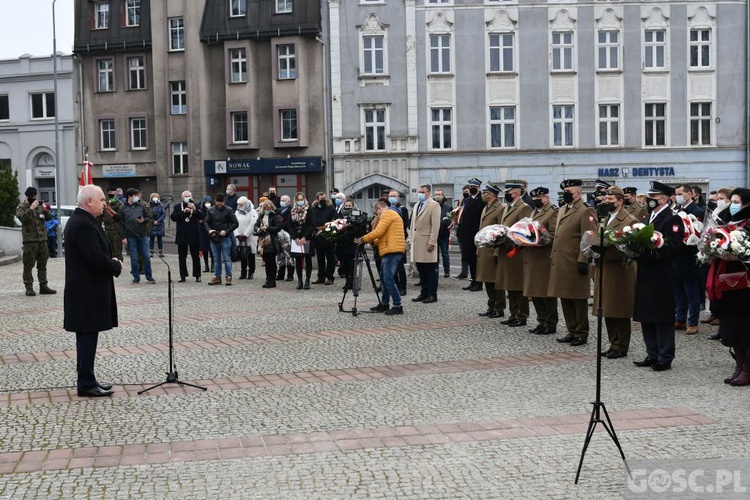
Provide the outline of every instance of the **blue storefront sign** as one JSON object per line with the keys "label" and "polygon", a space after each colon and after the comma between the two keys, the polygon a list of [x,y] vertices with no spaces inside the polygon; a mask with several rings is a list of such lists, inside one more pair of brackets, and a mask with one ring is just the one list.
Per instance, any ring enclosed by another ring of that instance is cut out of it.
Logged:
{"label": "blue storefront sign", "polygon": [[316,173],[322,171],[322,161],[321,157],[294,157],[292,158],[271,158],[249,159],[209,160],[204,160],[204,175],[209,176],[232,175],[283,174]]}

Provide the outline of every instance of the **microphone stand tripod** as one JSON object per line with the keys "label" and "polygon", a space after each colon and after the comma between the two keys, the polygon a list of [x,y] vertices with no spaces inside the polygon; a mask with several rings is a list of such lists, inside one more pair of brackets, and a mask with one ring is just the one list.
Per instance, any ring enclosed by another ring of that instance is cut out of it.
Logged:
{"label": "microphone stand tripod", "polygon": [[[631,476],[630,469],[604,403],[601,399],[601,366],[603,305],[602,300],[604,267],[603,263],[605,251],[604,242],[604,230],[607,215],[599,214],[599,234],[600,256],[597,263],[598,275],[598,288],[597,329],[597,352],[596,375],[596,394],[586,436],[583,447],[574,483],[578,483],[585,454],[592,438],[597,424],[601,423],[618,449],[624,463],[629,476]],[[602,412],[605,418],[602,420]]]}

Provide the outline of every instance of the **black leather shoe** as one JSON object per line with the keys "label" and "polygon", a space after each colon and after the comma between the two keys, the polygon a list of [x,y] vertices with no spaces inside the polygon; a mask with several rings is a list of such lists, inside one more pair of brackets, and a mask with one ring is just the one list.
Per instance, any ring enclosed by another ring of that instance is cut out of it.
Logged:
{"label": "black leather shoe", "polygon": [[627,353],[622,351],[616,350],[611,351],[606,357],[609,359],[617,359],[622,358],[627,356]]}
{"label": "black leather shoe", "polygon": [[455,276],[454,278],[457,279],[465,279],[469,276],[466,274],[460,273],[460,274]]}
{"label": "black leather shoe", "polygon": [[493,311],[488,317],[492,319],[497,318],[504,317],[504,312],[502,311]]}
{"label": "black leather shoe", "polygon": [[606,350],[601,352],[601,356],[604,357],[606,357],[614,351],[612,348],[610,348]]}
{"label": "black leather shoe", "polygon": [[524,319],[518,319],[516,318],[507,323],[507,326],[514,327],[526,326],[528,322]]}
{"label": "black leather shoe", "polygon": [[587,340],[586,338],[578,337],[571,341],[570,344],[572,346],[579,346],[587,344]]}
{"label": "black leather shoe", "polygon": [[36,292],[32,289],[31,288],[27,288],[25,292],[25,295],[28,296],[36,296]]}
{"label": "black leather shoe", "polygon": [[721,336],[717,331],[717,333],[708,337],[711,340],[721,340]]}
{"label": "black leather shoe", "polygon": [[386,315],[402,315],[403,313],[403,307],[401,306],[397,306],[399,307],[394,306],[389,310],[384,313]]}
{"label": "black leather shoe", "polygon": [[504,325],[508,325],[516,320],[517,319],[512,316],[505,320],[501,321],[500,323]]}
{"label": "black leather shoe", "polygon": [[201,277],[196,277],[195,279],[198,283],[202,282],[202,281]]}
{"label": "black leather shoe", "polygon": [[112,389],[113,385],[108,383],[98,383],[98,387],[103,390],[107,391]]}
{"label": "black leather shoe", "polygon": [[569,334],[564,337],[556,339],[557,342],[564,343],[568,343],[572,342],[576,338],[572,335]]}
{"label": "black leather shoe", "polygon": [[420,302],[424,301],[427,297],[421,294],[418,295],[418,296],[412,299],[411,298],[412,302]]}
{"label": "black leather shoe", "polygon": [[490,316],[494,311],[490,309],[489,309],[484,312],[478,313],[479,316],[486,317]]}
{"label": "black leather shoe", "polygon": [[434,296],[427,296],[423,301],[423,303],[427,304],[429,303],[433,303],[437,302],[437,298]]}
{"label": "black leather shoe", "polygon": [[179,283],[183,283],[186,282],[186,277],[181,277],[178,281]]}
{"label": "black leather shoe", "polygon": [[383,304],[381,303],[371,308],[370,307],[370,311],[375,312],[384,312],[388,311],[391,307],[387,304]]}
{"label": "black leather shoe", "polygon": [[399,291],[400,296],[402,296],[402,297],[407,295],[407,291],[405,288],[400,290]]}
{"label": "black leather shoe", "polygon": [[657,372],[669,370],[671,369],[671,363],[665,363],[657,362],[651,367],[653,371],[657,371]]}
{"label": "black leather shoe", "polygon": [[537,325],[536,327],[528,329],[528,332],[534,334],[535,334],[544,328],[540,325]]}
{"label": "black leather shoe", "polygon": [[472,292],[482,291],[483,287],[484,286],[480,283],[476,282],[472,285],[467,289]]}
{"label": "black leather shoe", "polygon": [[633,361],[633,364],[638,367],[650,367],[656,364],[658,360],[649,358],[646,358],[642,361]]}
{"label": "black leather shoe", "polygon": [[537,335],[549,335],[556,334],[556,329],[552,328],[543,328],[536,332]]}
{"label": "black leather shoe", "polygon": [[114,392],[111,390],[105,390],[99,387],[95,387],[93,388],[84,390],[78,389],[77,394],[80,397],[100,397],[111,396]]}
{"label": "black leather shoe", "polygon": [[475,281],[471,281],[467,286],[461,288],[464,290],[470,290],[477,284]]}

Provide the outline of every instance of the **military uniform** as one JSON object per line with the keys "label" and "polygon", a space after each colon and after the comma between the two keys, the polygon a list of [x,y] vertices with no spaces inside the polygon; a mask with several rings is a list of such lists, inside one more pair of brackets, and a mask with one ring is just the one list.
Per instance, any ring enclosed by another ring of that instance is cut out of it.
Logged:
{"label": "military uniform", "polygon": [[[506,324],[513,326],[525,326],[529,313],[529,300],[523,296],[524,275],[523,254],[525,250],[521,247],[516,249],[514,257],[508,257],[508,251],[504,249],[496,249],[498,259],[495,278],[495,286],[499,293],[504,294],[507,290],[510,315]],[[532,209],[519,197],[511,204],[506,206],[500,223],[509,227],[522,219],[531,215]],[[506,192],[510,185],[506,183]]]}
{"label": "military uniform", "polygon": [[[523,253],[524,269],[524,279],[523,296],[531,297],[537,316],[538,326],[530,331],[540,334],[548,334],[555,333],[558,321],[557,298],[549,296],[547,292],[550,272],[551,245],[546,246],[530,247],[525,248]],[[536,221],[546,228],[550,236],[554,238],[557,222],[557,208],[550,203],[546,203],[540,208],[534,210],[531,216],[532,220]]]}
{"label": "military uniform", "polygon": [[[496,272],[496,259],[493,248],[484,248],[478,247],[476,251],[477,258],[476,271],[476,282],[485,282],[485,287],[488,298],[488,307],[487,312],[481,314],[493,317],[503,316],[506,305],[504,292],[499,293],[495,288],[494,283]],[[481,213],[480,222],[480,229],[493,224],[500,224],[504,210],[499,200],[495,199],[490,203],[486,204]],[[493,186],[493,192],[499,193],[499,189]]]}
{"label": "military uniform", "polygon": [[29,197],[36,196],[37,192],[35,188],[31,187],[26,190],[27,199],[18,205],[15,214],[22,224],[23,260],[23,280],[26,290],[26,295],[31,296],[36,295],[33,289],[34,280],[32,273],[33,268],[37,266],[37,276],[40,286],[40,294],[53,294],[57,292],[48,287],[47,272],[47,263],[49,256],[47,244],[47,232],[45,222],[52,219],[52,214],[40,202],[33,210],[28,200]]}
{"label": "military uniform", "polygon": [[578,270],[587,265],[587,259],[580,250],[581,237],[587,231],[596,229],[594,211],[584,203],[582,198],[558,210],[556,230],[551,253],[551,262],[548,295],[559,298],[562,308],[568,334],[565,338],[557,340],[570,342],[575,340],[577,344],[584,343],[587,339],[589,331],[588,310],[587,302],[590,295],[590,278],[587,273],[583,274]]}
{"label": "military uniform", "polygon": [[[110,247],[111,256],[123,262],[123,257],[122,252],[123,248],[122,241],[123,236],[121,233],[120,223],[114,219],[112,215],[109,214],[105,209],[100,219],[104,226],[106,237]],[[108,199],[108,206],[116,213],[118,213],[122,207],[122,203],[115,197]]]}
{"label": "military uniform", "polygon": [[631,203],[623,208],[639,222],[645,223],[648,213],[645,207],[639,203]]}

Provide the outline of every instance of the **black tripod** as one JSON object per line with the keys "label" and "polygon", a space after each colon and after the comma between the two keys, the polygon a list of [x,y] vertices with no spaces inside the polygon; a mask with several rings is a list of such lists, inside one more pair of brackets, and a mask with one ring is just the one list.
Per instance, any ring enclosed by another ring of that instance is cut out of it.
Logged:
{"label": "black tripod", "polygon": [[161,257],[158,258],[167,266],[168,292],[168,333],[169,369],[166,373],[167,377],[165,381],[154,385],[138,392],[139,395],[168,383],[174,383],[195,388],[205,391],[208,388],[180,381],[176,369],[174,361],[174,348],[173,325],[173,289],[174,285],[172,280],[171,269],[167,262]]}
{"label": "black tripod", "polygon": [[376,281],[369,258],[364,248],[364,244],[361,244],[356,247],[355,255],[351,269],[347,278],[347,283],[351,283],[351,288],[354,298],[354,303],[351,310],[344,310],[344,304],[349,288],[345,287],[341,302],[338,303],[340,312],[351,312],[353,316],[358,315],[357,302],[361,289],[362,281],[363,267],[366,264],[373,290],[375,291],[378,300],[378,304],[382,304],[380,298],[380,288],[377,286]]}
{"label": "black tripod", "polygon": [[[598,214],[600,223],[599,232],[600,256],[597,263],[598,275],[598,288],[597,329],[597,352],[596,375],[596,396],[593,407],[579,463],[575,480],[575,484],[578,484],[581,470],[586,452],[594,433],[597,424],[601,423],[617,447],[623,460],[629,476],[630,476],[630,470],[627,461],[604,403],[601,398],[602,321],[603,319],[602,298],[603,286],[603,260],[605,251],[604,242],[604,227],[609,213],[605,214]],[[601,419],[603,414],[605,419]]]}

